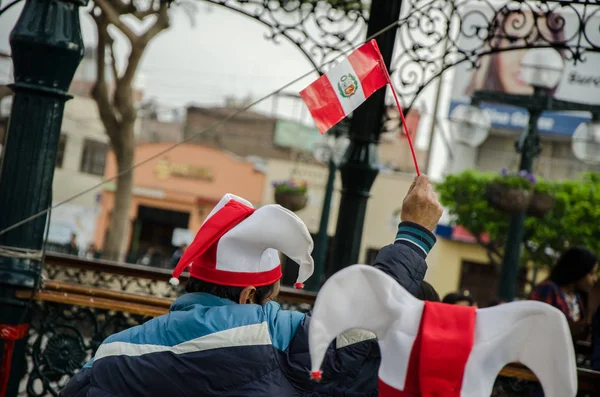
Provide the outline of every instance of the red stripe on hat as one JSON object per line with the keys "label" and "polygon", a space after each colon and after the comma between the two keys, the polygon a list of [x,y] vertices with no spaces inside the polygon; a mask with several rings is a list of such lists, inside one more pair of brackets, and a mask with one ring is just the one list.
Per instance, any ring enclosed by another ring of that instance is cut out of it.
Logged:
{"label": "red stripe on hat", "polygon": [[367,98],[375,92],[387,84],[387,72],[377,45],[376,40],[371,40],[349,55],[348,59],[361,83],[365,98]]}
{"label": "red stripe on hat", "polygon": [[[247,206],[235,200],[231,200],[208,219],[203,224],[190,245],[185,251],[173,272],[173,277],[178,278],[181,274],[191,263],[195,265],[191,267],[196,271],[201,267],[212,268],[216,268],[216,249],[218,241],[223,235],[252,214],[254,213],[255,209]],[[191,276],[195,273],[190,272]]]}
{"label": "red stripe on hat", "polygon": [[323,134],[345,117],[344,111],[331,84],[326,75],[323,75],[305,89],[300,92],[300,95],[306,104],[314,120],[319,131]]}
{"label": "red stripe on hat", "polygon": [[234,272],[199,266],[191,266],[190,276],[215,284],[220,285],[236,287],[245,287],[250,286],[259,287],[273,284],[282,278],[281,264],[271,270],[267,271],[254,273],[248,272]]}
{"label": "red stripe on hat", "polygon": [[432,302],[425,302],[420,333],[421,337],[419,379],[420,390],[422,397],[434,397],[438,396],[453,397],[460,397],[464,373],[467,362],[473,347],[475,328],[476,308]]}

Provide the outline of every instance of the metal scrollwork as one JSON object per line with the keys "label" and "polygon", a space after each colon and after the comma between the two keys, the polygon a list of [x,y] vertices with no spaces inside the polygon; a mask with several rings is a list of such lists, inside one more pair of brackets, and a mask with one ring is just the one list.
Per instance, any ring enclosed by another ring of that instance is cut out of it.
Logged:
{"label": "metal scrollwork", "polygon": [[6,5],[4,6],[2,6],[2,0],[0,0],[0,15],[1,17],[3,13],[9,10],[9,9],[23,0],[16,0],[8,1]]}
{"label": "metal scrollwork", "polygon": [[282,38],[286,38],[300,49],[315,68],[331,61],[363,40],[366,34],[368,8],[365,1],[356,0],[209,0],[204,1],[233,10],[263,23],[269,30],[265,37],[277,43]]}
{"label": "metal scrollwork", "polygon": [[491,0],[411,0],[403,2],[403,9],[407,11],[398,24],[396,54],[391,66],[392,79],[404,106],[410,108],[422,91],[445,71],[461,63],[467,63],[470,68],[479,68],[487,55],[501,52],[539,47],[553,47],[560,51],[567,62],[577,63],[586,61],[586,54],[600,51],[600,1],[552,1],[532,2],[521,0],[499,2]]}
{"label": "metal scrollwork", "polygon": [[184,294],[184,285],[174,286],[165,281],[138,277],[127,276],[99,271],[94,271],[58,266],[51,266],[45,265],[47,279],[84,285],[88,286],[133,293],[145,294],[163,298],[175,298]]}
{"label": "metal scrollwork", "polygon": [[38,397],[50,395],[57,396],[60,389],[64,387],[69,380],[94,354],[105,338],[112,334],[143,323],[151,318],[148,317],[113,311],[102,310],[86,307],[68,305],[56,303],[44,302],[36,304],[30,334],[27,351],[29,369],[28,374],[21,387],[22,391],[31,397]]}

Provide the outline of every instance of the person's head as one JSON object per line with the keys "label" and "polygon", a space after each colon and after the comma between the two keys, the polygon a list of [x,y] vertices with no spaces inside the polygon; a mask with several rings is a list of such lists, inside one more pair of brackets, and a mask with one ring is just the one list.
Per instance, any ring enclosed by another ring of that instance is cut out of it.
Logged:
{"label": "person's head", "polygon": [[187,285],[188,292],[205,292],[240,303],[254,303],[263,304],[277,295],[282,274],[280,253],[284,254],[299,265],[299,271],[295,288],[303,288],[303,283],[313,274],[314,264],[311,254],[313,242],[307,227],[298,216],[278,205],[266,205],[256,210],[248,200],[227,193],[208,216],[200,228],[191,244],[183,253],[169,281],[173,285],[178,285],[180,276],[188,267],[190,276],[194,280]]}
{"label": "person's head", "polygon": [[587,249],[582,247],[572,247],[562,254],[551,271],[550,280],[562,287],[572,288],[576,291],[588,293],[598,280],[598,258],[594,253]]}
{"label": "person's head", "polygon": [[447,304],[451,304],[463,306],[473,306],[474,302],[472,298],[459,292],[452,292],[454,293],[449,293],[443,298],[442,302]]}
{"label": "person's head", "polygon": [[76,233],[72,233],[71,236],[71,243],[76,243],[77,238],[77,234]]}
{"label": "person's head", "polygon": [[440,302],[440,298],[439,295],[432,285],[426,281],[422,281],[417,297],[419,299],[425,301]]}
{"label": "person's head", "polygon": [[496,298],[489,302],[489,303],[487,307],[491,307],[496,306],[507,303],[506,301],[499,298]]}
{"label": "person's head", "polygon": [[240,304],[256,304],[263,305],[277,297],[280,289],[280,282],[278,281],[269,285],[257,287],[252,286],[242,287],[235,287],[219,285],[207,282],[194,277],[190,277],[187,282],[185,288],[186,293],[207,293],[218,297],[227,299]]}

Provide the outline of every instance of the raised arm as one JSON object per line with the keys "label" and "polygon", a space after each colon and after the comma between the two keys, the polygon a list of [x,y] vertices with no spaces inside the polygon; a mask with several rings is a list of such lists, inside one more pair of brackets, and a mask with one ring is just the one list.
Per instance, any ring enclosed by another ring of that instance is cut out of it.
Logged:
{"label": "raised arm", "polygon": [[[314,391],[315,395],[342,396],[376,396],[377,388],[377,375],[380,359],[379,348],[372,333],[361,330],[350,330],[339,336],[327,352],[323,366],[325,377],[318,384],[309,379],[310,361],[308,347],[308,332],[311,316],[309,312],[301,322],[288,348],[282,354],[282,367],[288,378],[297,388],[305,392]],[[382,248],[376,259],[375,266],[391,276],[408,291],[416,296],[427,269],[425,258],[437,240],[432,233],[442,213],[442,208],[432,187],[424,175],[415,179],[404,200],[401,215],[401,221],[394,243]]]}

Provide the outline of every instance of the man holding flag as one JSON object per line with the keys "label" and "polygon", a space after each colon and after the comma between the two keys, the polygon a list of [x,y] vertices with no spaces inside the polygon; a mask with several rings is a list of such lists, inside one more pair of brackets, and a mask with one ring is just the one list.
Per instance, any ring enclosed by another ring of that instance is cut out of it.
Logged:
{"label": "man holding flag", "polygon": [[[181,273],[189,268],[190,278],[186,285],[186,293],[173,303],[170,313],[109,337],[98,349],[95,355],[61,392],[62,397],[163,396],[275,396],[280,397],[375,396],[377,392],[380,351],[373,334],[353,329],[340,336],[327,350],[323,366],[325,375],[318,384],[311,379],[308,337],[311,314],[283,310],[275,301],[282,275],[278,252],[285,254],[301,266],[295,287],[300,288],[313,272],[312,250],[313,243],[305,224],[293,213],[277,205],[267,205],[257,209],[242,198],[227,194],[210,213],[173,272],[172,284],[178,284]],[[382,248],[377,257],[374,267],[386,273],[413,295],[417,295],[427,269],[425,258],[437,240],[432,233],[442,213],[442,208],[426,176],[417,176],[403,201],[400,224],[394,243]],[[358,106],[375,90],[384,86],[389,79],[377,57],[378,52],[373,41],[358,49],[349,58],[302,93],[321,131],[325,131]]]}

